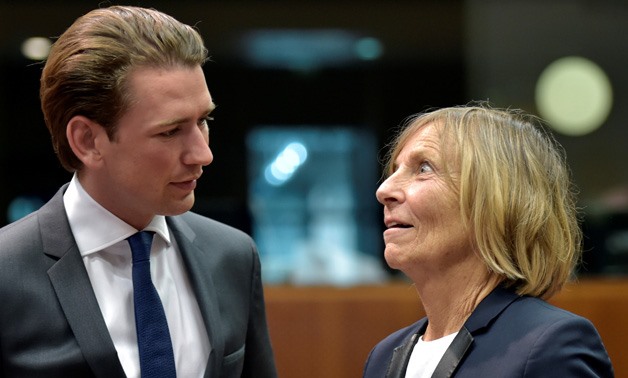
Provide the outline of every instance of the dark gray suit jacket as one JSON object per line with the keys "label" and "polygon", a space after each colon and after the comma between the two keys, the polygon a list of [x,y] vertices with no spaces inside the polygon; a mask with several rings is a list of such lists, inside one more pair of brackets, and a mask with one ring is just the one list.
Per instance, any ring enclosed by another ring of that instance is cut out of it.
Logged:
{"label": "dark gray suit jacket", "polygon": [[[125,377],[124,373],[100,310],[84,265],[69,226],[62,199],[65,186],[38,211],[0,230],[0,377]],[[253,241],[243,232],[193,213],[187,213],[180,216],[167,217],[167,222],[176,239],[198,302],[212,348],[205,377],[277,377],[267,328],[258,254]]]}
{"label": "dark gray suit jacket", "polygon": [[[455,377],[459,378],[498,377],[553,377],[570,378],[599,377],[610,378],[614,376],[612,365],[598,333],[590,321],[551,305],[540,299],[525,296],[521,297],[511,290],[503,287],[498,287],[482,301],[465,323],[440,361],[432,377],[436,378]],[[364,378],[403,378],[414,346],[427,327],[427,317],[392,334],[378,344],[370,353],[364,371]]]}

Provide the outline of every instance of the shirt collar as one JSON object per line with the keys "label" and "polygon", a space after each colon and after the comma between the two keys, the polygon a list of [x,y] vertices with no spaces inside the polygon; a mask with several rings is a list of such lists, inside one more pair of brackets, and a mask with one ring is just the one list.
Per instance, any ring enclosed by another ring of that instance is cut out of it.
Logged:
{"label": "shirt collar", "polygon": [[[104,208],[87,193],[80,183],[75,173],[63,197],[64,203],[70,226],[80,252],[84,256],[102,250],[123,240],[139,231],[123,221]],[[169,247],[171,243],[165,217],[161,215],[156,215],[144,230],[153,231],[163,239]]]}

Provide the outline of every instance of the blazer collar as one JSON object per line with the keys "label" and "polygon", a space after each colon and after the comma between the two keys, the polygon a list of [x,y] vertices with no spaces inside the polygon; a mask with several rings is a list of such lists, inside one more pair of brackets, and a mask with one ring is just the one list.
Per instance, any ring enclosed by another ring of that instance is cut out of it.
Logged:
{"label": "blazer collar", "polygon": [[393,354],[386,373],[386,378],[401,378],[405,377],[405,375],[409,361],[412,351],[418,340],[422,332],[412,334],[409,340],[405,343],[397,347],[393,350]]}
{"label": "blazer collar", "polygon": [[[125,375],[98,304],[88,275],[71,231],[63,203],[63,194],[67,187],[67,183],[56,193],[54,197],[37,212],[44,253],[57,261],[48,271],[49,278],[56,293],[60,304],[84,356],[97,377],[124,377]],[[210,340],[211,350],[205,377],[217,376],[221,368],[222,359],[217,357],[223,355],[224,343],[222,334],[212,326],[219,323],[220,316],[215,304],[218,303],[216,291],[210,274],[212,264],[203,250],[208,247],[201,248],[195,244],[196,234],[181,217],[166,217],[167,223],[176,239],[190,278]]]}
{"label": "blazer collar", "polygon": [[63,194],[67,185],[59,190],[53,198],[38,211],[38,220],[41,233],[43,252],[57,261],[48,269],[48,275],[69,325],[89,366],[97,377],[125,377],[124,373],[95,296],[88,275],[71,231],[63,203]]}
{"label": "blazer collar", "polygon": [[[437,366],[432,376],[434,378],[446,378],[451,377],[473,342],[473,334],[481,331],[489,326],[493,320],[513,302],[520,297],[512,290],[500,285],[493,290],[487,297],[483,299],[467,320],[452,342]],[[415,344],[418,340],[420,335],[424,334],[428,323],[427,318],[423,318],[417,325],[418,331],[411,336],[405,343],[395,348],[387,371],[386,378],[400,378],[405,376],[406,369]]]}
{"label": "blazer collar", "polygon": [[220,314],[217,306],[218,298],[211,273],[213,265],[210,256],[207,252],[208,246],[199,246],[196,242],[196,235],[193,229],[180,217],[166,217],[169,227],[177,242],[193,288],[209,338],[211,349],[204,377],[213,377],[218,376],[221,370],[222,358],[220,358],[224,353],[224,342],[223,335],[215,325],[220,323]]}
{"label": "blazer collar", "polygon": [[472,333],[476,333],[485,328],[489,327],[492,321],[512,303],[519,298],[519,295],[514,292],[511,288],[507,288],[502,285],[498,285],[487,297],[483,299],[467,320],[464,326]]}

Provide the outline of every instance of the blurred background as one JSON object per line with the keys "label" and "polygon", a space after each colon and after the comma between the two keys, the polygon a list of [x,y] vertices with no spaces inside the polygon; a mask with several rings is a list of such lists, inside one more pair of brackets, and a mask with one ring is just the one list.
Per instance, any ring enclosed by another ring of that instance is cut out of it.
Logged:
{"label": "blurred background", "polygon": [[[431,108],[485,100],[496,106],[520,108],[548,119],[566,152],[580,195],[586,241],[584,261],[579,273],[582,278],[621,279],[628,271],[628,124],[628,3],[621,1],[461,0],[367,1],[345,0],[138,1],[128,2],[98,1],[0,1],[0,227],[42,206],[71,175],[62,169],[53,153],[39,107],[38,88],[42,64],[51,43],[79,16],[94,8],[120,3],[156,8],[199,28],[213,59],[204,68],[210,91],[218,106],[210,133],[214,160],[199,183],[195,210],[249,232],[258,243],[268,290],[269,314],[274,340],[298,336],[282,329],[300,315],[312,322],[318,311],[304,304],[302,294],[287,294],[279,288],[300,287],[308,296],[344,306],[342,311],[332,306],[337,316],[325,315],[342,330],[350,320],[345,313],[356,313],[355,298],[309,290],[316,287],[347,289],[404,280],[386,267],[382,257],[382,214],[374,195],[381,176],[381,161],[387,143],[407,116]],[[386,312],[376,313],[390,320],[377,334],[364,341],[366,349],[400,323],[417,318],[420,312],[403,308],[401,319]],[[373,295],[390,304],[397,299],[417,308],[416,294],[404,287],[399,297],[377,289],[356,295],[361,299]],[[321,373],[318,363],[313,376],[352,376],[357,370]],[[289,305],[308,308],[306,316]],[[364,304],[363,312],[373,311],[373,304]],[[354,366],[367,357],[358,353]],[[363,319],[366,328],[374,324]]]}
{"label": "blurred background", "polygon": [[[434,107],[463,104],[473,100],[488,100],[495,106],[521,108],[549,120],[566,151],[578,187],[588,239],[582,274],[625,274],[628,263],[628,175],[627,162],[628,78],[628,4],[618,1],[362,1],[302,1],[138,1],[131,4],[156,8],[200,29],[213,60],[204,67],[209,87],[218,106],[210,136],[215,159],[200,182],[195,210],[251,233],[259,244],[267,283],[328,284],[345,285],[385,280],[391,276],[382,259],[382,212],[374,196],[381,174],[380,160],[393,133],[407,116]],[[115,2],[89,1],[40,1],[0,2],[0,225],[17,219],[39,207],[71,176],[61,168],[53,152],[39,106],[38,85],[42,64],[51,42],[79,16],[92,9]]]}

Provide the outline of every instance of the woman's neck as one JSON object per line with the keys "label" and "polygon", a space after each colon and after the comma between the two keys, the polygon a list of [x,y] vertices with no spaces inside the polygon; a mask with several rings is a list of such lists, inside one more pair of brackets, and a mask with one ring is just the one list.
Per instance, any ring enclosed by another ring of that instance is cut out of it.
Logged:
{"label": "woman's neck", "polygon": [[479,304],[502,281],[498,275],[484,271],[483,274],[475,274],[470,276],[442,277],[423,281],[415,284],[429,321],[426,331],[422,338],[426,341],[431,341],[459,331],[468,318]]}

